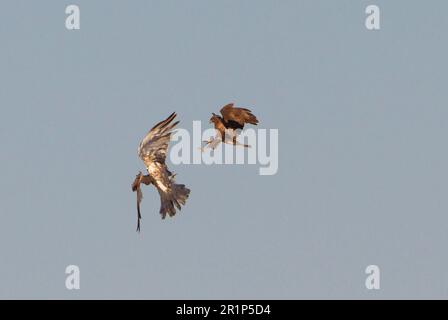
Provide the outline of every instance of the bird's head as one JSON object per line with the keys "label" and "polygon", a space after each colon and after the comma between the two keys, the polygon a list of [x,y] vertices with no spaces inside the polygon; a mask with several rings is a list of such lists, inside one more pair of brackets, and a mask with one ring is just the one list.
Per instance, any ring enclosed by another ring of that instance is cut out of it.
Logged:
{"label": "bird's head", "polygon": [[221,117],[217,115],[214,113],[212,113],[212,117],[210,118],[209,123],[216,123],[220,122]]}

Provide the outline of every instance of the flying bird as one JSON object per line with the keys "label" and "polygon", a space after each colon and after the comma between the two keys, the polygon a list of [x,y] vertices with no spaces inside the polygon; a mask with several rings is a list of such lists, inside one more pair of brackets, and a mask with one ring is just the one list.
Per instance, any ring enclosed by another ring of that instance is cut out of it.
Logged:
{"label": "flying bird", "polygon": [[[252,114],[251,110],[244,108],[236,108],[233,103],[230,103],[221,108],[220,112],[222,117],[212,112],[212,116],[210,119],[210,123],[213,123],[216,131],[217,131],[217,136],[209,141],[205,141],[206,147],[210,147],[213,149],[221,142],[227,143],[231,142],[231,144],[236,145],[240,144],[236,141],[237,135],[237,129],[243,129],[246,123],[257,125],[258,121],[256,117]],[[250,147],[249,145],[243,144],[244,147]]]}
{"label": "flying bird", "polygon": [[165,163],[168,146],[171,136],[172,130],[180,121],[172,122],[176,116],[175,111],[166,119],[160,122],[153,127],[143,139],[140,143],[138,149],[138,155],[145,165],[149,175],[143,175],[140,171],[132,184],[132,191],[137,192],[137,212],[138,216],[137,223],[137,231],[140,232],[140,221],[141,217],[140,206],[143,197],[141,189],[141,184],[149,185],[152,184],[159,192],[161,204],[160,210],[161,218],[164,220],[167,214],[171,217],[177,213],[175,207],[181,211],[181,205],[185,205],[187,199],[191,191],[183,185],[175,183],[175,174],[169,171]]}

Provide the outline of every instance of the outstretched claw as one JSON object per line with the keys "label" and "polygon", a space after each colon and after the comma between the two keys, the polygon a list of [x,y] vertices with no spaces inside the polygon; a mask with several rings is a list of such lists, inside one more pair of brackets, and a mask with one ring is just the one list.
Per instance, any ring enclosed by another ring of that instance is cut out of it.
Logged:
{"label": "outstretched claw", "polygon": [[222,140],[220,137],[214,137],[216,138],[211,138],[207,141],[202,141],[207,144],[205,146],[200,148],[202,152],[204,152],[206,148],[211,148],[213,150],[217,147]]}

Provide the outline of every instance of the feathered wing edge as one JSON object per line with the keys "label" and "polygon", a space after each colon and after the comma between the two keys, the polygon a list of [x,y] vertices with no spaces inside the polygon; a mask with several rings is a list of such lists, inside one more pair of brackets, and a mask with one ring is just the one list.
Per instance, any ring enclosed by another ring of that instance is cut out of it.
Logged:
{"label": "feathered wing edge", "polygon": [[[170,130],[180,122],[178,121],[170,125],[170,124],[176,116],[176,112],[174,112],[164,120],[161,121],[152,127],[146,135],[142,140],[139,145],[138,152],[139,156],[142,157],[141,151],[149,144],[156,142],[161,139],[167,138],[171,134]],[[168,141],[164,141],[167,147]]]}
{"label": "feathered wing edge", "polygon": [[245,123],[254,124],[252,125],[257,125],[259,122],[255,115],[253,115],[251,110],[244,108],[239,108],[245,112]]}
{"label": "feathered wing edge", "polygon": [[155,128],[159,126],[163,127],[164,126],[173,120],[176,116],[177,115],[176,112],[172,112],[167,118],[154,125],[150,130],[151,131]]}
{"label": "feathered wing edge", "polygon": [[253,115],[251,110],[246,108],[235,108],[233,103],[230,103],[221,108],[220,112],[222,115],[225,123],[238,123],[241,128],[241,130],[245,123],[249,123],[254,125],[258,125],[258,120],[255,115]]}

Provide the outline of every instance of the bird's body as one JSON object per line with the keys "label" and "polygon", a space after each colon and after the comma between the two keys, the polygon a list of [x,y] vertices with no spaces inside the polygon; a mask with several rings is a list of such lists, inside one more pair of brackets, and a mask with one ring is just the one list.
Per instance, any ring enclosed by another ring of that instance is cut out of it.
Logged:
{"label": "bird's body", "polygon": [[132,185],[132,190],[137,193],[137,204],[138,218],[137,231],[140,231],[140,221],[141,217],[140,210],[140,205],[142,198],[142,193],[140,187],[142,183],[148,185],[152,184],[158,190],[161,201],[160,213],[163,220],[167,214],[173,217],[176,213],[175,207],[180,210],[181,206],[185,204],[190,192],[190,190],[181,184],[176,184],[174,179],[175,175],[169,171],[165,163],[168,146],[173,128],[179,123],[177,122],[171,123],[177,115],[173,112],[168,118],[155,125],[148,133],[141,142],[138,148],[138,155],[144,163],[147,169],[148,175],[144,175],[140,172],[136,177]]}
{"label": "bird's body", "polygon": [[[236,145],[238,144],[236,140],[237,134],[237,129],[243,129],[246,123],[257,125],[258,121],[256,117],[252,114],[251,110],[244,108],[235,108],[233,103],[230,103],[221,108],[220,112],[222,116],[217,115],[213,113],[211,119],[210,117],[210,122],[214,124],[215,129],[217,132],[217,137],[207,142],[208,146],[216,147],[218,139],[225,143],[230,143]],[[247,147],[249,145],[242,145]]]}

